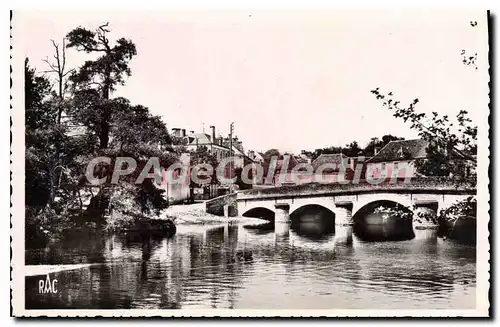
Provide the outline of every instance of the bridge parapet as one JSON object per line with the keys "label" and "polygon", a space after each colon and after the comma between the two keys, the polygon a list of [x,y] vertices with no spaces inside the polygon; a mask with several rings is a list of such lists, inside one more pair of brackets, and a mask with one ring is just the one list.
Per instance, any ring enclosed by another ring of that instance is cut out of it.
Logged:
{"label": "bridge parapet", "polygon": [[471,195],[476,193],[476,180],[459,181],[454,179],[429,177],[430,178],[414,178],[405,184],[404,179],[397,180],[393,183],[388,181],[380,184],[372,184],[365,181],[361,181],[357,184],[345,184],[333,183],[329,184],[311,183],[298,185],[286,186],[262,189],[256,189],[240,192],[237,194],[237,200],[244,200],[274,198],[283,198],[307,196],[340,195],[344,195],[377,192],[407,192],[412,193],[449,194],[469,194]]}

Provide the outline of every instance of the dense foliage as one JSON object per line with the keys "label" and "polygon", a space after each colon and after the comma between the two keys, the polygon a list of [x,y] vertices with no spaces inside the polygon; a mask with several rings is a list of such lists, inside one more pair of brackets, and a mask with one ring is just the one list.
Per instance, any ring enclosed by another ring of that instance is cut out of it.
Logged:
{"label": "dense foliage", "polygon": [[[112,92],[125,83],[127,77],[132,74],[128,63],[137,54],[133,41],[122,38],[113,43],[108,38],[109,28],[107,24],[100,26],[94,31],[79,27],[69,32],[62,44],[70,48],[85,52],[92,56],[75,70],[65,70],[66,51],[53,41],[56,63],[45,61],[50,67],[49,73],[56,73],[56,82],[54,86],[49,75],[40,74],[30,67],[27,58],[25,65],[26,159],[26,230],[28,244],[35,244],[37,240],[57,237],[60,232],[70,228],[110,226],[112,230],[141,216],[158,213],[169,204],[162,195],[163,191],[152,177],[136,185],[135,181],[150,157],[157,157],[163,168],[178,160],[180,154],[171,147],[171,139],[166,126],[159,116],[152,115],[147,107],[131,104],[127,98],[112,97]],[[118,185],[109,184],[117,157],[128,157],[136,160],[138,169],[132,174],[120,178]],[[93,173],[99,177],[106,177],[106,183],[97,187],[90,185],[85,176],[88,163],[98,156],[111,157],[111,164],[100,164]]]}

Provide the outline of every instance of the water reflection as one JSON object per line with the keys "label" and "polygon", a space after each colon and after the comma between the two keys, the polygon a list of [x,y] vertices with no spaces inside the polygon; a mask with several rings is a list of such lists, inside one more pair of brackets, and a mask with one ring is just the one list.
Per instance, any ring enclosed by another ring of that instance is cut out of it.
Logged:
{"label": "water reflection", "polygon": [[298,209],[290,215],[291,225],[291,229],[297,234],[313,240],[326,240],[335,234],[335,214],[329,210],[319,205],[307,205]]}
{"label": "water reflection", "polygon": [[411,219],[402,219],[398,217],[388,217],[382,214],[371,213],[354,219],[353,231],[357,237],[366,241],[396,241],[409,240],[415,237],[412,227],[412,223]]}
{"label": "water reflection", "polygon": [[26,278],[26,308],[272,308],[389,308],[472,308],[475,303],[475,247],[442,240],[410,240],[398,242],[367,242],[351,233],[352,244],[338,243],[339,238],[350,234],[345,230],[325,231],[309,225],[310,221],[305,222],[306,227],[293,225],[276,230],[268,224],[250,227],[239,224],[210,226],[179,226],[177,234],[171,238],[148,239],[139,241],[116,235],[91,235],[84,241],[68,240],[39,251],[27,250],[27,263],[78,263],[98,260],[101,264],[81,269],[51,274],[51,278],[57,278],[61,286],[58,294],[37,294],[37,276]]}
{"label": "water reflection", "polygon": [[476,244],[476,234],[477,236],[476,227],[476,219],[459,219],[455,222],[445,221],[440,221],[440,234],[446,238],[452,238],[458,240],[464,244]]}

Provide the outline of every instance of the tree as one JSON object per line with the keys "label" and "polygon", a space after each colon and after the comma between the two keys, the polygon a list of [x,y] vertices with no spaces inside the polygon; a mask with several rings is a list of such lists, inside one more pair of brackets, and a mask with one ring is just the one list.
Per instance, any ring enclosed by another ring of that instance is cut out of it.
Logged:
{"label": "tree", "polygon": [[50,68],[44,72],[47,73],[51,73],[56,75],[57,91],[57,95],[61,103],[58,108],[57,123],[60,124],[64,107],[62,103],[64,99],[64,95],[66,91],[67,87],[67,82],[66,77],[75,70],[74,69],[68,70],[66,68],[66,53],[65,38],[63,38],[62,47],[57,43],[53,40],[51,40],[55,52],[53,56],[55,62],[50,62],[47,58],[43,60],[48,66]]}
{"label": "tree", "polygon": [[357,157],[361,155],[362,155],[363,152],[359,145],[357,141],[354,141],[346,145],[344,149],[342,149],[342,153],[349,157]]}
{"label": "tree", "polygon": [[[164,197],[164,190],[156,183],[154,178],[146,178],[142,184],[135,185],[136,178],[150,157],[158,158],[161,167],[167,167],[178,160],[179,154],[171,145],[172,141],[165,125],[160,117],[152,114],[146,106],[132,104],[126,98],[112,98],[111,93],[119,85],[123,85],[126,76],[130,76],[129,62],[136,53],[135,46],[131,41],[121,38],[112,44],[107,37],[109,30],[105,24],[92,31],[79,27],[67,34],[61,45],[52,40],[54,50],[53,59],[44,59],[49,68],[43,73],[56,77],[51,81],[47,76],[39,74],[25,62],[26,164],[26,231],[29,245],[41,238],[45,240],[62,236],[65,230],[86,227],[99,227],[103,223],[115,228],[144,217],[153,210],[157,214],[169,204]],[[117,157],[127,157],[135,159],[138,169],[131,174],[124,177],[119,185],[110,185],[114,164]],[[111,157],[111,165],[99,165],[94,172],[96,176],[108,178],[106,183],[99,186],[99,193],[95,193],[85,177],[88,162],[98,156]],[[94,55],[77,70],[68,70],[66,66],[66,49],[71,47]],[[90,205],[84,205],[89,199]]]}
{"label": "tree", "polygon": [[[122,148],[131,145],[143,143],[164,146],[171,144],[171,140],[166,126],[162,121],[160,117],[151,114],[148,108],[141,105],[132,106],[126,98],[117,98],[113,100],[113,115],[110,121],[111,125],[111,130],[112,140],[110,145]],[[133,129],[134,133],[130,132]]]}
{"label": "tree", "polygon": [[65,134],[65,128],[61,125],[62,115],[65,110],[68,106],[65,96],[67,85],[67,75],[74,71],[72,70],[66,70],[66,55],[65,40],[63,37],[62,47],[52,39],[51,41],[54,48],[53,58],[56,61],[52,62],[47,59],[43,60],[50,68],[43,73],[56,74],[56,91],[53,95],[52,105],[56,107],[57,111],[57,117],[53,127],[57,133],[55,135],[54,142],[55,152],[52,159],[48,162],[50,174],[49,207],[51,207],[58,189],[59,189],[62,178],[63,170],[66,168],[63,166],[62,157],[63,156],[62,149],[63,143],[68,140]]}
{"label": "tree", "polygon": [[[477,126],[473,125],[471,119],[467,116],[468,112],[465,110],[460,110],[456,117],[456,123],[451,122],[448,115],[441,115],[434,111],[431,115],[415,111],[415,106],[419,103],[419,99],[415,98],[408,106],[401,106],[401,101],[395,100],[393,92],[383,93],[378,87],[371,91],[375,96],[377,100],[381,101],[383,105],[393,112],[393,117],[400,118],[406,123],[410,123],[410,128],[416,130],[421,138],[428,141],[431,145],[428,150],[430,154],[434,154],[439,161],[444,160],[448,160],[457,156],[461,159],[476,163],[477,145]],[[472,56],[467,57],[465,50],[462,49],[461,56],[463,56],[462,63],[467,66],[473,65],[477,71],[476,61],[477,53]],[[477,21],[469,22],[473,28],[477,26]],[[457,132],[453,132],[455,126],[458,127]]]}
{"label": "tree", "polygon": [[[458,235],[454,235],[456,223],[460,220],[472,222],[477,219],[477,202],[475,197],[470,196],[464,200],[456,202],[449,207],[440,211],[437,219],[447,222],[451,227],[447,230],[444,231],[445,237],[454,236],[458,236],[460,239],[460,232]],[[469,238],[471,238],[474,243],[476,239],[476,232],[468,234]]]}
{"label": "tree", "polygon": [[[460,110],[456,117],[456,122],[451,121],[448,115],[442,115],[433,111],[431,115],[414,110],[420,99],[416,98],[408,105],[403,107],[400,101],[395,99],[393,92],[383,93],[378,87],[370,91],[377,100],[381,101],[383,106],[393,112],[393,116],[401,119],[406,123],[410,123],[410,128],[417,131],[419,136],[429,143],[426,160],[417,162],[417,170],[425,175],[436,176],[458,177],[459,182],[470,182],[468,170],[475,169],[477,150],[477,126],[473,125],[466,110]],[[476,198],[470,198],[453,205],[440,213],[440,218],[455,221],[461,217],[475,216]],[[463,49],[460,55],[464,56],[462,62],[467,66],[473,65],[477,71],[475,61],[477,54],[468,57]],[[476,26],[478,22],[471,23],[472,27]]]}
{"label": "tree", "polygon": [[[377,88],[371,91],[378,100],[382,101],[383,106],[392,111],[394,117],[400,118],[405,122],[410,123],[410,128],[416,130],[421,138],[429,142],[426,159],[417,161],[416,166],[418,172],[427,176],[440,176],[453,177],[459,182],[476,183],[468,178],[476,163],[477,143],[477,126],[473,126],[471,119],[467,117],[467,111],[461,109],[456,117],[456,123],[452,122],[447,115],[441,115],[434,111],[430,116],[416,111],[415,106],[420,101],[417,97],[406,107],[401,106],[399,101],[395,100],[392,91],[384,94]],[[464,202],[455,204],[450,211],[443,212],[440,217],[454,222],[459,218],[474,210],[477,201],[473,199]],[[453,131],[454,126],[458,127],[456,135]]]}
{"label": "tree", "polygon": [[131,76],[131,71],[129,65],[130,60],[137,54],[135,44],[131,41],[124,38],[119,38],[113,46],[108,37],[110,30],[107,23],[100,26],[94,31],[89,30],[82,27],[79,27],[66,34],[69,41],[67,48],[76,48],[77,50],[100,55],[97,59],[87,61],[76,71],[69,77],[72,82],[76,93],[83,91],[84,95],[76,98],[84,101],[85,95],[91,96],[85,103],[87,107],[91,106],[99,118],[97,124],[94,128],[98,133],[101,149],[107,148],[109,143],[110,123],[114,104],[110,99],[111,92],[114,91],[117,85],[124,85],[125,77]]}
{"label": "tree", "polygon": [[375,149],[380,150],[387,145],[390,141],[404,140],[404,138],[391,135],[392,134],[386,134],[380,139],[376,137],[371,138],[369,142],[366,146],[363,151],[364,156],[369,157],[371,157],[375,155]]}
{"label": "tree", "polygon": [[342,152],[343,150],[343,148],[338,146],[329,146],[331,147],[319,148],[315,149],[313,152],[309,151],[306,151],[305,154],[306,154],[313,160],[317,159],[320,155],[325,154],[337,154]]}
{"label": "tree", "polygon": [[432,116],[425,113],[416,112],[415,107],[419,100],[417,97],[406,107],[400,106],[400,101],[396,101],[392,92],[383,94],[378,87],[370,92],[375,95],[378,100],[382,101],[383,106],[392,111],[394,117],[403,119],[403,122],[410,122],[410,128],[416,130],[421,138],[428,141],[434,145],[433,150],[443,152],[448,158],[453,154],[470,161],[477,162],[475,157],[477,150],[477,126],[473,126],[471,120],[467,115],[467,111],[461,109],[456,117],[457,134],[453,133],[454,125],[447,115],[441,115],[436,112],[432,112]]}
{"label": "tree", "polygon": [[42,76],[37,76],[35,69],[30,67],[28,58],[26,58],[24,71],[25,77],[25,122],[26,144],[26,155],[25,159],[26,181],[25,189],[26,193],[26,205],[30,207],[42,208],[49,202],[51,169],[48,163],[53,154],[51,145],[55,137],[53,127],[57,118],[57,112],[55,107],[51,106],[50,102],[51,92],[51,85],[49,80]]}
{"label": "tree", "polygon": [[[210,184],[218,184],[217,173],[218,161],[216,155],[210,152],[206,146],[200,146],[194,151],[190,151],[190,164],[192,168],[198,165],[205,164],[210,165],[213,169],[213,175],[211,176],[211,180]],[[191,178],[191,187],[200,187],[203,185],[196,184]]]}
{"label": "tree", "polygon": [[52,90],[52,86],[48,78],[37,74],[35,70],[29,66],[29,60],[25,59],[25,130],[26,136],[25,169],[26,239],[29,246],[42,241],[40,245],[44,245],[48,238],[56,233],[73,226],[67,215],[68,209],[77,198],[75,194],[77,183],[73,169],[77,167],[75,157],[85,148],[79,149],[73,139],[67,136],[65,125],[60,124],[61,101],[59,96]]}
{"label": "tree", "polygon": [[[88,154],[89,140],[80,136],[68,137],[66,125],[61,123],[61,108],[66,108],[67,104],[62,100],[60,95],[52,91],[52,86],[47,77],[37,75],[35,70],[29,67],[29,62],[26,58],[25,65],[25,107],[26,117],[25,121],[26,141],[26,203],[28,207],[32,207],[36,211],[46,206],[50,209],[62,210],[61,205],[64,206],[70,203],[66,199],[70,198],[76,191],[77,177],[83,169],[74,159],[78,156]],[[54,200],[57,195],[61,202],[54,206]]]}
{"label": "tree", "polygon": [[263,153],[263,157],[266,162],[268,162],[270,161],[272,157],[280,157],[280,151],[278,149],[272,148],[274,149],[270,149]]}
{"label": "tree", "polygon": [[399,137],[388,134],[382,137],[382,143],[384,146],[388,144],[389,142],[393,141],[404,140],[404,138],[403,137]]}
{"label": "tree", "polygon": [[29,66],[29,59],[26,57],[24,70],[25,80],[24,90],[25,96],[25,119],[26,129],[31,130],[38,129],[51,123],[56,120],[57,112],[51,109],[47,100],[51,94],[51,83],[46,77],[37,75],[35,70]]}

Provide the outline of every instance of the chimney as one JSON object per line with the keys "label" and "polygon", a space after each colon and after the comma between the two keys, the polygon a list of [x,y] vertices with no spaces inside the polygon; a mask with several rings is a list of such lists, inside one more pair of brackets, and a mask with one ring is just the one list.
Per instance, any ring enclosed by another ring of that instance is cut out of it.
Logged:
{"label": "chimney", "polygon": [[214,143],[216,143],[216,139],[215,126],[211,125],[213,126],[210,126],[210,127],[212,131],[212,137],[211,139],[212,143],[216,144]]}
{"label": "chimney", "polygon": [[174,136],[179,137],[180,135],[180,128],[172,128],[172,132]]}
{"label": "chimney", "polygon": [[186,129],[183,129],[181,130],[182,132],[181,136],[184,137],[186,136]]}

